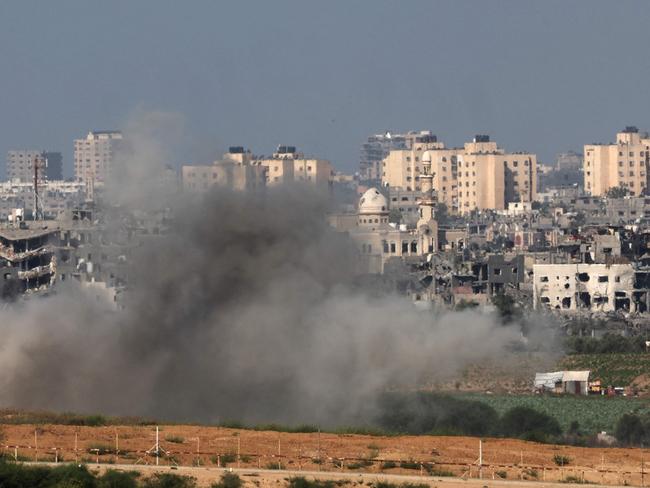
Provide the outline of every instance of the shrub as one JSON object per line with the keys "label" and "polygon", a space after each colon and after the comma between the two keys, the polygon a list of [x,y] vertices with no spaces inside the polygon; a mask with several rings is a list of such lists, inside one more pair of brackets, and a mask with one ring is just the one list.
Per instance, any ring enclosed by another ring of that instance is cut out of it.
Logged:
{"label": "shrub", "polygon": [[564,466],[569,465],[571,461],[569,457],[557,454],[553,457],[553,459],[554,463],[559,466]]}
{"label": "shrub", "polygon": [[563,483],[575,483],[580,484],[584,483],[584,481],[578,477],[576,476],[571,475],[569,476],[560,481]]}
{"label": "shrub", "polygon": [[240,488],[243,486],[243,482],[240,477],[236,474],[232,473],[224,473],[221,478],[219,482],[216,482],[211,485],[211,488]]}
{"label": "shrub", "polygon": [[113,470],[107,470],[102,476],[97,479],[97,488],[137,488],[136,478],[139,476],[139,472],[125,472]]}
{"label": "shrub", "polygon": [[94,488],[96,485],[96,478],[89,472],[85,466],[69,465],[65,465],[51,469],[42,484],[42,486],[60,487],[67,486],[81,488]]}
{"label": "shrub", "polygon": [[294,477],[289,479],[288,488],[333,488],[336,482],[329,480],[320,480],[316,479],[312,480],[308,480],[303,477]]}
{"label": "shrub", "polygon": [[543,442],[547,441],[552,437],[559,436],[562,432],[558,422],[555,418],[528,407],[519,406],[511,408],[502,416],[500,429],[502,434],[508,437],[516,437],[524,439]]}
{"label": "shrub", "polygon": [[638,416],[633,414],[624,414],[617,423],[615,430],[615,437],[622,445],[641,445],[644,441],[650,432],[648,428]]}
{"label": "shrub", "polygon": [[382,469],[392,469],[397,467],[397,465],[395,462],[391,461],[386,461],[382,463],[381,468]]}
{"label": "shrub", "polygon": [[498,477],[502,479],[506,479],[507,477],[507,471],[503,470],[499,470],[501,471],[495,471],[495,473]]}
{"label": "shrub", "polygon": [[456,398],[451,396],[425,392],[419,392],[411,394],[388,393],[382,396],[379,401],[379,414],[377,421],[380,426],[392,433],[423,434],[428,433],[482,436],[490,433],[493,425],[498,424],[498,415],[493,408],[479,401]]}
{"label": "shrub", "polygon": [[143,484],[143,488],[196,488],[196,482],[194,478],[168,473],[158,473],[146,479]]}

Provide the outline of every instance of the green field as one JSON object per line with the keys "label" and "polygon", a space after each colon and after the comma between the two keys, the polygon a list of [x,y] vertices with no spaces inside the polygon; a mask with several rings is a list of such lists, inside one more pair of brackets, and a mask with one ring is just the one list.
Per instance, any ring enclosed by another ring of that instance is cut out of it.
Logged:
{"label": "green field", "polygon": [[573,421],[579,422],[580,428],[585,433],[594,433],[602,431],[613,432],[617,421],[625,413],[640,412],[650,412],[650,400],[625,397],[588,397],[537,395],[495,395],[475,393],[465,393],[453,395],[463,399],[480,401],[492,407],[501,415],[509,409],[518,406],[524,406],[533,408],[556,418],[565,432]]}
{"label": "green field", "polygon": [[644,353],[629,354],[614,353],[610,354],[581,354],[569,355],[562,359],[559,366],[563,369],[578,370],[591,370],[591,379],[601,379],[603,385],[623,386],[628,386],[637,377],[642,374],[650,374],[650,354]]}

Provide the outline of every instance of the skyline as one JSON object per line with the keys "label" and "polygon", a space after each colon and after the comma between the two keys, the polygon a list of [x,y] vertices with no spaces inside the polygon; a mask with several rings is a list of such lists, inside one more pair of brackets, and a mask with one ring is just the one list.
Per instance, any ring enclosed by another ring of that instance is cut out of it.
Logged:
{"label": "skyline", "polygon": [[66,176],[71,174],[73,141],[94,129],[120,129],[135,110],[177,113],[185,125],[173,159],[180,163],[210,163],[231,145],[243,145],[259,154],[268,154],[279,144],[293,144],[307,154],[329,159],[337,169],[347,172],[357,170],[360,146],[367,136],[384,131],[431,130],[448,146],[457,146],[483,132],[508,150],[535,152],[543,162],[550,163],[558,152],[582,149],[583,144],[611,141],[616,132],[629,124],[647,130],[650,105],[645,86],[650,70],[644,46],[648,46],[650,11],[644,2],[546,2],[529,6],[510,1],[492,2],[327,3],[314,6],[293,2],[218,4],[196,1],[188,6],[169,1],[111,2],[111,9],[71,0],[48,4],[17,2],[0,4],[0,56],[4,71],[0,83],[0,153],[23,148],[46,149],[63,152]]}

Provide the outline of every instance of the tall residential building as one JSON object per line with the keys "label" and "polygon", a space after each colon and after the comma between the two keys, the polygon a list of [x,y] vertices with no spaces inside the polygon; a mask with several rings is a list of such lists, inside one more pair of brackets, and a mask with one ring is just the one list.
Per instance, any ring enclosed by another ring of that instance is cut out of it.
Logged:
{"label": "tall residential building", "polygon": [[181,169],[182,186],[185,191],[196,192],[203,192],[217,186],[225,187],[236,190],[249,190],[264,187],[266,183],[264,167],[256,164],[250,151],[245,150],[240,146],[229,148],[229,152],[223,155],[222,160],[216,161],[211,165],[183,165]]}
{"label": "tall residential building", "polygon": [[510,202],[532,202],[535,198],[537,191],[537,159],[535,154],[523,152],[507,153],[502,149],[486,135],[476,135],[472,142],[466,143],[464,147],[464,153],[458,163],[458,208],[460,213],[468,213],[474,210],[498,210],[505,209]]}
{"label": "tall residential building", "polygon": [[280,145],[271,157],[263,157],[255,158],[254,164],[261,166],[266,168],[266,181],[268,186],[289,182],[305,182],[313,184],[320,187],[331,187],[334,174],[331,164],[328,160],[305,157],[303,153],[297,151],[295,146],[290,146]]}
{"label": "tall residential building", "polygon": [[431,138],[426,142],[415,143],[410,149],[391,151],[384,161],[382,184],[386,187],[397,187],[410,191],[420,191],[421,165],[422,156],[425,151],[431,162],[432,182],[433,190],[437,193],[438,203],[443,203],[452,211],[467,213],[477,209],[504,209],[509,202],[529,202],[533,200],[537,191],[536,170],[537,162],[535,154],[525,153],[507,153],[485,135],[477,135],[472,142],[466,143],[463,148],[445,148],[443,143]]}
{"label": "tall residential building", "polygon": [[35,175],[35,168],[37,171],[39,185],[44,184],[47,179],[47,165],[46,152],[39,150],[13,150],[8,152],[6,167],[7,179],[10,181],[14,181],[26,183],[33,183]]}
{"label": "tall residential building", "polygon": [[382,171],[381,176],[382,186],[387,187],[398,187],[407,191],[421,191],[420,178],[420,174],[422,170],[422,156],[425,151],[436,150],[445,148],[444,143],[438,141],[437,136],[428,131],[423,131],[420,133],[410,133],[405,136],[406,148],[390,150],[382,163]]}
{"label": "tall residential building", "polygon": [[118,151],[123,140],[122,133],[118,131],[92,131],[84,138],[74,140],[74,168],[76,180],[87,184],[91,188],[97,185],[101,186],[106,182],[111,171],[117,151]]}
{"label": "tall residential building", "polygon": [[627,188],[631,195],[637,195],[644,194],[648,186],[648,173],[650,145],[650,139],[647,133],[640,133],[636,127],[628,126],[623,131],[618,133],[615,144],[592,144],[584,146],[584,173],[585,191],[594,196],[602,196],[610,189],[618,186]]}
{"label": "tall residential building", "polygon": [[360,156],[360,162],[359,167],[360,177],[361,181],[380,182],[382,174],[382,165],[383,161],[388,155],[391,150],[403,149],[407,149],[407,139],[405,134],[397,134],[387,131],[382,134],[376,134],[369,137],[366,142],[362,144]]}

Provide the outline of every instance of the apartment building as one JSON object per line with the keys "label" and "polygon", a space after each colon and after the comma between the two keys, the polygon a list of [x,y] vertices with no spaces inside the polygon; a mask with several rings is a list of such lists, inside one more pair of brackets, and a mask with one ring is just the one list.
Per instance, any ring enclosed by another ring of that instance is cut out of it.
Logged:
{"label": "apartment building", "polygon": [[609,189],[617,187],[626,187],[631,196],[645,194],[648,184],[648,173],[650,145],[650,139],[647,133],[640,133],[635,126],[628,126],[623,131],[618,133],[614,144],[592,144],[584,146],[584,173],[585,191],[594,196],[604,196]]}
{"label": "apartment building", "polygon": [[425,151],[431,151],[445,148],[444,143],[438,141],[437,136],[427,131],[423,131],[419,133],[409,133],[406,139],[406,149],[391,150],[384,160],[383,163],[381,180],[384,187],[398,187],[407,191],[421,191],[420,178],[420,174],[422,170],[422,156]]}
{"label": "apartment building", "polygon": [[385,160],[382,181],[383,186],[392,188],[397,187],[410,191],[420,191],[420,177],[422,156],[425,152],[432,162],[431,169],[433,173],[433,188],[437,194],[438,202],[443,203],[452,211],[468,213],[474,210],[494,209],[499,210],[505,209],[509,202],[532,202],[537,192],[537,157],[530,153],[507,153],[486,135],[477,135],[462,148],[447,148],[433,136],[427,140],[415,143],[409,149],[391,151]]}
{"label": "apartment building", "polygon": [[295,146],[280,145],[271,157],[259,157],[254,159],[253,164],[265,168],[266,180],[267,185],[272,186],[278,184],[293,182],[305,182],[313,184],[320,187],[327,188],[331,187],[333,177],[334,173],[330,162],[323,159],[305,157],[303,153],[297,151]]}
{"label": "apartment building", "polygon": [[239,191],[248,190],[264,187],[266,182],[265,173],[267,169],[254,163],[252,153],[239,146],[229,147],[229,152],[225,153],[220,161],[216,161],[210,165],[183,165],[181,169],[182,190],[194,192],[203,192],[217,186],[224,187]]}
{"label": "apartment building", "polygon": [[[117,131],[92,131],[84,138],[74,140],[74,172],[76,180],[86,183],[89,188],[102,185],[107,181],[115,160],[116,154],[123,142],[123,137],[121,132]],[[91,189],[88,194],[92,194]]]}
{"label": "apartment building", "polygon": [[6,164],[6,170],[7,180],[23,183],[33,183],[36,171],[38,175],[38,182],[39,186],[44,184],[47,180],[47,161],[46,152],[39,150],[13,150],[8,152]]}
{"label": "apartment building", "polygon": [[359,173],[361,181],[375,182],[377,183],[381,182],[383,161],[387,157],[391,150],[407,149],[407,134],[399,134],[386,131],[385,133],[372,135],[362,145],[360,154]]}

